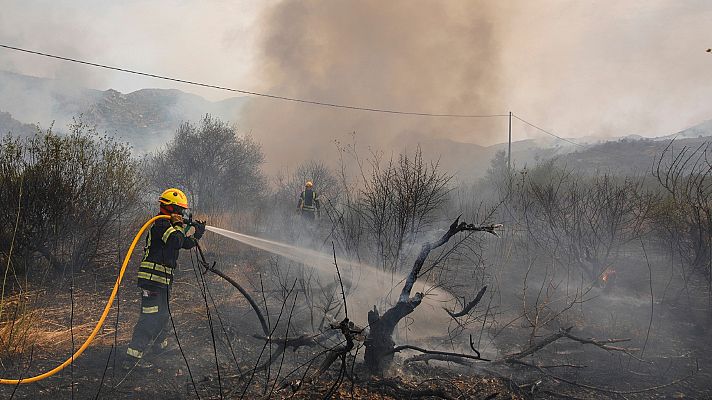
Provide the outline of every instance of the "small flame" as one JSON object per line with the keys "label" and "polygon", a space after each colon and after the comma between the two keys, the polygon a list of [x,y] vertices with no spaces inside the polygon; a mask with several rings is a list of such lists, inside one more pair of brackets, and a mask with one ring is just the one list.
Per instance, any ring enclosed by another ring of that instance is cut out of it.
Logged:
{"label": "small flame", "polygon": [[609,267],[603,272],[601,276],[601,280],[604,282],[606,282],[608,281],[610,276],[616,274],[616,271],[613,269]]}

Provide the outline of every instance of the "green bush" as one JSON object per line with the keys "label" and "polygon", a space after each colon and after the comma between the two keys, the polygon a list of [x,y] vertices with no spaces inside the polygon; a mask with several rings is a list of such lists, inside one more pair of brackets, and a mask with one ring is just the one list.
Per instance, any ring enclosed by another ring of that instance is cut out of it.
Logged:
{"label": "green bush", "polygon": [[4,227],[0,233],[0,251],[4,261],[2,268],[6,268],[10,247],[13,246],[11,264],[16,272],[29,272],[30,268],[45,264],[55,269],[82,268],[107,259],[114,261],[122,239],[118,231],[119,227],[139,205],[140,176],[137,161],[133,158],[129,147],[99,134],[80,120],[75,120],[66,135],[58,135],[49,128],[46,132],[38,131],[34,137],[22,139],[7,134],[0,144],[0,205],[0,223]]}

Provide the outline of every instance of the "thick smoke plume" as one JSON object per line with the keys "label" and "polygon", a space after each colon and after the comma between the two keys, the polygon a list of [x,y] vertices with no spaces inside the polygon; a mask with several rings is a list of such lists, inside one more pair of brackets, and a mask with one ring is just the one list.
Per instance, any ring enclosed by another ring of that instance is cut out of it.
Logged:
{"label": "thick smoke plume", "polygon": [[[708,30],[712,20],[712,4],[705,2],[631,1],[604,5],[599,3],[435,1],[306,1],[286,0],[267,9],[261,18],[262,34],[254,75],[266,91],[291,96],[356,105],[442,113],[499,114],[510,110],[543,127],[566,137],[615,137],[634,133],[649,136],[670,134],[711,118],[712,56],[703,51],[710,46]],[[420,141],[427,151],[430,140],[442,138],[483,145],[506,142],[507,118],[479,119],[439,119],[382,115],[260,100],[256,100],[246,116],[246,124],[264,144],[271,170],[308,157],[326,158],[335,151],[332,141],[355,131],[359,142],[390,152]],[[512,132],[515,140],[547,136],[515,119]]]}
{"label": "thick smoke plume", "polygon": [[[496,96],[499,79],[499,54],[496,30],[498,15],[494,6],[483,4],[473,8],[469,2],[418,1],[372,1],[284,1],[266,11],[259,76],[270,91],[284,95],[367,107],[464,114],[501,112]],[[246,123],[264,145],[273,169],[310,157],[327,158],[335,152],[334,140],[346,140],[348,134],[355,132],[358,143],[384,149],[396,149],[424,138],[446,137],[469,132],[474,140],[490,137],[494,124],[501,127],[503,121],[492,121],[387,115],[292,104],[276,104],[272,101],[255,100],[247,112]]]}
{"label": "thick smoke plume", "polygon": [[[634,133],[646,136],[669,135],[712,117],[712,55],[704,50],[711,48],[712,3],[708,1],[632,0],[612,3],[543,1],[359,1],[283,0],[185,3],[171,0],[106,3],[85,0],[71,3],[33,1],[5,2],[0,17],[0,38],[7,44],[218,85],[345,104],[440,113],[486,114],[512,111],[538,125],[568,138],[622,136]],[[313,157],[333,159],[333,140],[345,140],[355,131],[359,143],[389,152],[420,141],[425,151],[448,158],[478,157],[488,159],[491,155],[471,155],[476,149],[436,141],[443,138],[482,145],[506,142],[507,119],[453,119],[395,116],[331,109],[255,98],[248,114],[232,116],[243,130],[250,131],[264,144],[269,173]],[[0,70],[62,80],[60,86],[118,90],[125,93],[144,88],[177,88],[218,101],[234,93],[172,83],[0,50]],[[10,87],[0,79],[0,87],[15,95],[0,105],[0,110],[10,112],[23,122],[39,122],[46,126],[56,117],[57,105],[50,97]],[[515,119],[512,132],[515,140],[547,136]],[[70,111],[57,121],[71,119]]]}

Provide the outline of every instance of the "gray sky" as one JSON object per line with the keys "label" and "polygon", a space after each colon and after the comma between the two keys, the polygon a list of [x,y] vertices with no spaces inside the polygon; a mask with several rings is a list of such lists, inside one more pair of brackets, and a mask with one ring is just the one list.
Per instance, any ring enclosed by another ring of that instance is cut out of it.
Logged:
{"label": "gray sky", "polygon": [[[0,0],[0,42],[88,60],[220,85],[342,103],[442,113],[499,113],[511,110],[541,126],[568,137],[667,134],[712,118],[712,54],[704,52],[712,43],[712,2],[708,1],[452,1],[318,1],[314,0],[254,1],[76,1],[72,2]],[[440,121],[340,112],[260,100],[241,123],[267,142],[265,147],[284,145],[284,137],[305,138],[286,143],[290,153],[321,151],[323,143],[352,131],[362,132],[367,143],[387,144],[414,137],[444,137],[483,145],[505,140],[503,121]],[[113,88],[125,92],[147,87],[174,87],[216,100],[231,94],[153,80],[0,50],[0,69],[33,75],[73,80],[85,86],[100,89]],[[515,140],[541,135],[515,122]]]}
{"label": "gray sky", "polygon": [[[227,86],[253,86],[255,81],[250,76],[254,55],[255,40],[259,33],[256,22],[260,10],[269,5],[270,1],[246,1],[242,0],[189,2],[185,1],[117,1],[88,0],[67,2],[47,1],[22,1],[0,0],[3,11],[0,15],[0,37],[4,43],[37,50],[160,74],[218,83]],[[214,100],[233,96],[227,93],[171,83],[31,56],[4,51],[0,55],[0,68],[36,76],[75,80],[95,89],[113,88],[125,93],[147,87],[178,88]]]}

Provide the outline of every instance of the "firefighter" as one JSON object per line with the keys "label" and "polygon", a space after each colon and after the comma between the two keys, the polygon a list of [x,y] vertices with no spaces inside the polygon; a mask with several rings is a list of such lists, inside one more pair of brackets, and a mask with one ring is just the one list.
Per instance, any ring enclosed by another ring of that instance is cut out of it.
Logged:
{"label": "firefighter", "polygon": [[137,365],[147,367],[151,365],[144,362],[138,363],[150,349],[156,353],[168,347],[168,325],[169,317],[168,306],[170,291],[180,249],[189,249],[195,247],[205,231],[205,222],[195,220],[190,224],[196,228],[192,236],[187,236],[184,226],[183,215],[188,208],[187,196],[180,190],[172,188],[164,191],[159,198],[159,215],[169,215],[171,219],[159,219],[152,225],[146,238],[143,258],[138,270],[138,286],[141,290],[141,312],[135,326],[130,344],[127,350],[127,356],[123,364],[124,368],[132,368]]}
{"label": "firefighter", "polygon": [[313,181],[307,181],[304,189],[300,195],[297,206],[297,210],[302,216],[304,218],[310,221],[314,221],[316,216],[320,210],[320,203],[319,198],[317,194],[313,189]]}

